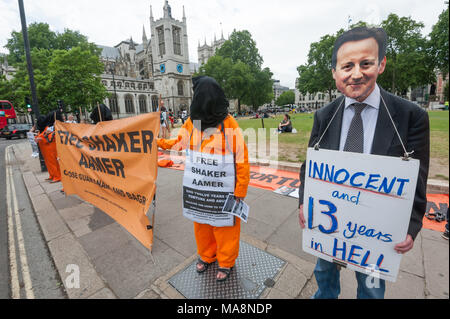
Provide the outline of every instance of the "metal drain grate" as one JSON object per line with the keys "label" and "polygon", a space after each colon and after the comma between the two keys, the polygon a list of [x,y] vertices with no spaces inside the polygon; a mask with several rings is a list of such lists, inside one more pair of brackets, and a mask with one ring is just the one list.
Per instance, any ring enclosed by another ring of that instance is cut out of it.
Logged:
{"label": "metal drain grate", "polygon": [[265,283],[273,283],[273,280],[286,262],[260,249],[241,241],[239,256],[229,278],[224,282],[217,282],[216,277],[218,265],[217,262],[211,265],[204,273],[198,274],[196,271],[196,260],[183,270],[171,277],[168,282],[184,296],[188,299],[258,299],[266,287]]}

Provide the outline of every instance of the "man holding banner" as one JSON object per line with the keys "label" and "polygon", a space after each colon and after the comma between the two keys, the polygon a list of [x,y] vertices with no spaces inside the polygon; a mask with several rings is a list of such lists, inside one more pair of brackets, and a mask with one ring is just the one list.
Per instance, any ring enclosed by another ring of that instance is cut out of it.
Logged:
{"label": "man holding banner", "polygon": [[[319,287],[313,298],[337,298],[340,292],[339,265],[357,270],[355,274],[358,282],[357,298],[384,298],[385,290],[385,280],[380,279],[378,284],[370,286],[367,274],[362,269],[369,264],[370,250],[365,255],[361,244],[356,245],[354,240],[368,239],[378,245],[391,242],[390,251],[380,255],[376,263],[378,273],[388,276],[387,262],[384,255],[390,254],[400,256],[413,248],[414,240],[421,229],[423,216],[426,208],[426,190],[429,161],[429,122],[427,113],[415,104],[390,94],[376,84],[377,76],[383,73],[386,65],[385,55],[387,38],[385,31],[379,28],[358,27],[343,34],[335,41],[332,60],[332,71],[337,87],[344,95],[315,113],[314,122],[308,147],[363,154],[352,154],[336,152],[328,155],[329,160],[335,154],[344,154],[349,161],[353,158],[364,161],[368,167],[376,168],[383,162],[396,161],[408,172],[410,166],[417,164],[418,177],[409,179],[386,176],[376,188],[377,181],[382,179],[383,174],[366,173],[353,167],[355,171],[342,169],[335,171],[334,165],[316,163],[307,158],[300,171],[301,185],[299,189],[299,214],[300,224],[303,229],[303,247],[306,248],[305,235],[316,230],[316,235],[321,232],[334,240],[334,247],[328,256],[323,252],[321,243],[313,242],[318,238],[312,239],[310,245],[319,257],[314,272]],[[406,209],[406,222],[403,228],[407,234],[405,238],[394,240],[402,232],[398,231],[387,232],[377,229],[368,229],[370,224],[359,225],[358,231],[356,223],[340,223],[338,216],[342,216],[345,212],[336,208],[334,204],[328,201],[319,201],[328,205],[330,211],[322,211],[319,216],[326,215],[332,226],[317,226],[317,219],[313,221],[313,212],[318,205],[309,191],[314,182],[322,179],[321,188],[345,186],[345,192],[332,191],[332,198],[339,203],[346,200],[345,207],[353,206],[352,218],[358,218],[372,209],[367,206],[368,196],[378,196],[374,201],[380,205],[365,218],[371,222],[400,223],[395,220],[398,211],[390,201],[406,203],[406,195],[410,196],[411,209]],[[352,238],[352,242],[346,244],[338,241],[343,238]],[[413,159],[409,163],[398,158],[409,159],[410,154]],[[350,185],[345,185],[344,180],[350,181]],[[406,187],[411,187],[408,192],[405,196]],[[341,231],[344,237],[338,238]],[[368,176],[366,183],[361,182]],[[391,160],[385,157],[396,157]],[[395,281],[395,275],[391,281]]]}
{"label": "man holding banner", "polygon": [[102,104],[94,108],[91,114],[91,119],[97,125],[65,123],[61,121],[56,121],[56,141],[61,169],[63,186],[67,195],[75,194],[98,208],[115,220],[129,232],[147,248],[152,250],[154,225],[150,221],[148,215],[150,206],[156,190],[157,166],[157,148],[155,140],[159,132],[159,117],[157,113],[149,113],[127,118],[112,121],[110,109]]}

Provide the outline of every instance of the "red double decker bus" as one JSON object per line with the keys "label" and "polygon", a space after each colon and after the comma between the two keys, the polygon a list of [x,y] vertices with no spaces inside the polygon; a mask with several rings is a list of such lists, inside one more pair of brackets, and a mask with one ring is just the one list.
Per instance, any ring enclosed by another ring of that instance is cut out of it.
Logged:
{"label": "red double decker bus", "polygon": [[13,106],[12,103],[6,100],[0,100],[0,130],[4,128],[8,123],[8,120],[12,119],[16,119],[16,114]]}

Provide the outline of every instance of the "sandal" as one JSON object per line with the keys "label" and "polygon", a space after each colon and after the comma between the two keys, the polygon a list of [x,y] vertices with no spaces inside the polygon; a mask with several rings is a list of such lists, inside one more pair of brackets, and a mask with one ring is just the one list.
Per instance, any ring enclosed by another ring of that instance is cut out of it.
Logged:
{"label": "sandal", "polygon": [[230,275],[231,271],[233,267],[229,268],[226,268],[218,267],[218,273],[220,272],[225,274],[225,277],[221,278],[217,278],[216,276],[216,280],[219,282],[222,282],[226,280],[227,280]]}
{"label": "sandal", "polygon": [[[207,270],[207,269],[210,264],[206,262],[205,262],[200,258],[198,258],[197,265],[196,264],[196,270],[198,273],[202,273]],[[198,265],[202,265],[202,267],[200,268],[197,267]]]}

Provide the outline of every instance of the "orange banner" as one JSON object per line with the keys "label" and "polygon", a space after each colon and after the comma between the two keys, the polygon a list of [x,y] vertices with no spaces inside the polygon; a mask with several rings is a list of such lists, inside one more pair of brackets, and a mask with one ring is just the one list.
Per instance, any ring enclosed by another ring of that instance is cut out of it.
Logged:
{"label": "orange banner", "polygon": [[126,229],[146,247],[152,250],[153,234],[153,226],[146,215],[155,194],[157,174],[157,148],[156,139],[159,133],[160,121],[159,113],[150,113],[134,117],[97,123],[97,125],[56,122],[56,141],[63,186],[65,193],[69,195],[74,194],[102,210],[114,219]]}
{"label": "orange banner", "polygon": [[[423,219],[423,227],[429,229],[441,232],[445,232],[445,226],[447,222],[445,219],[440,221],[436,220],[437,215],[439,214],[441,218],[446,216],[446,214],[449,204],[449,194],[427,194],[427,206],[425,215]],[[427,215],[430,217],[428,219]]]}

